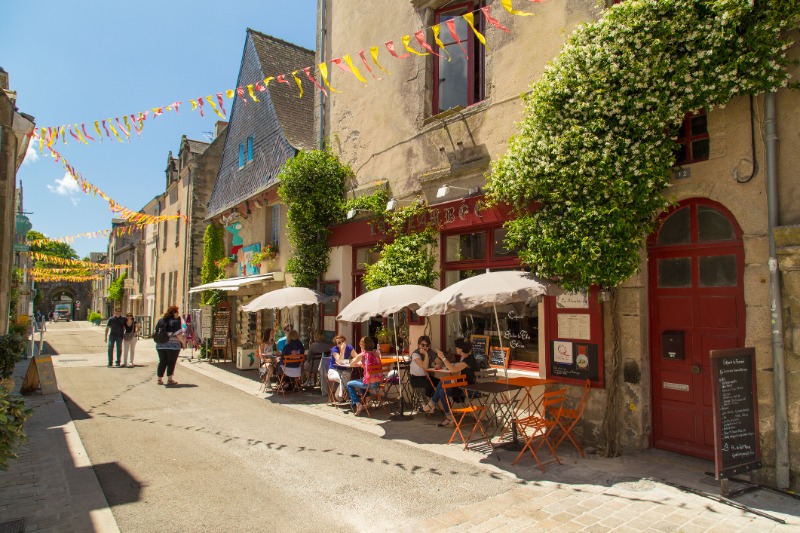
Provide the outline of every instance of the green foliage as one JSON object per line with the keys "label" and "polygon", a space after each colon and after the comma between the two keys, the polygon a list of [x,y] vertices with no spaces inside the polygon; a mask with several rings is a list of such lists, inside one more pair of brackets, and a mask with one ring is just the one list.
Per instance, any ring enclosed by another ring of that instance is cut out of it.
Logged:
{"label": "green foliage", "polygon": [[[382,214],[386,211],[386,206],[390,198],[388,190],[384,187],[380,187],[371,194],[349,199],[343,205],[342,210],[343,216],[352,209],[360,211],[367,211],[377,214]],[[384,232],[386,228],[382,225],[383,221],[383,217],[378,217],[376,220],[380,226],[377,231]]]}
{"label": "green foliage", "polygon": [[427,218],[427,206],[419,199],[410,205],[401,207],[392,212],[385,210],[385,200],[381,205],[382,226],[388,239],[380,244],[381,252],[380,259],[371,265],[367,265],[364,280],[366,287],[371,290],[389,285],[416,284],[432,287],[439,274],[434,268],[436,263],[436,250],[438,243],[437,229]]}
{"label": "green foliage", "polygon": [[[224,267],[218,267],[217,262],[225,257],[225,251],[223,237],[223,229],[219,224],[211,223],[206,229],[204,235],[204,252],[203,261],[201,269],[201,280],[203,284],[210,283],[224,277]],[[201,305],[217,305],[222,299],[222,291],[214,290],[212,291],[203,291],[201,298]]]}
{"label": "green foliage", "polygon": [[18,360],[25,348],[26,338],[16,332],[0,335],[0,379],[4,379],[10,377]]}
{"label": "green foliage", "polygon": [[121,275],[109,285],[107,292],[108,298],[118,304],[122,301],[124,294],[124,281],[127,277],[127,271],[123,271]]}
{"label": "green foliage", "polygon": [[[507,224],[509,231],[506,246],[520,249],[520,257],[537,275],[558,278],[566,288],[584,288],[594,284],[612,288],[638,271],[643,240],[654,230],[656,217],[669,203],[662,193],[668,185],[674,160],[674,133],[686,112],[723,106],[736,96],[771,91],[788,84],[786,49],[791,43],[782,37],[783,31],[796,26],[800,12],[798,1],[754,2],[750,0],[640,0],[624,2],[609,9],[601,20],[580,26],[532,88],[518,135],[511,140],[507,153],[494,164],[488,187],[489,201],[510,203],[519,216]],[[538,210],[529,211],[531,204],[538,204]]]}
{"label": "green foliage", "polygon": [[[30,251],[71,259],[78,259],[78,254],[69,244],[60,242],[45,242],[47,243],[35,244],[30,244]],[[26,235],[26,240],[31,241],[48,238],[41,233],[31,229]],[[48,263],[37,262],[37,267],[40,263],[46,267]]]}
{"label": "green foliage", "polygon": [[25,406],[24,398],[13,392],[13,380],[5,379],[0,381],[0,470],[8,470],[8,459],[17,457],[13,450],[18,442],[26,440],[24,425],[25,421],[32,411]]}
{"label": "green foliage", "polygon": [[22,338],[24,343],[24,339],[27,335],[28,325],[13,323],[13,322],[8,325],[9,334],[15,334]]}
{"label": "green foliage", "polygon": [[102,320],[102,316],[100,313],[96,312],[90,312],[87,317],[87,321],[92,322]]}
{"label": "green foliage", "polygon": [[250,258],[250,264],[253,266],[258,266],[266,260],[270,260],[274,258],[278,250],[274,248],[269,244],[262,246],[259,252],[253,253]]}
{"label": "green foliage", "polygon": [[299,152],[296,156],[285,163],[279,175],[280,184],[278,192],[282,202],[288,206],[287,236],[293,250],[293,256],[288,260],[286,269],[293,275],[295,286],[316,287],[319,279],[329,266],[329,252],[327,241],[330,226],[343,220],[342,202],[345,181],[352,176],[352,170],[329,151],[312,150]]}

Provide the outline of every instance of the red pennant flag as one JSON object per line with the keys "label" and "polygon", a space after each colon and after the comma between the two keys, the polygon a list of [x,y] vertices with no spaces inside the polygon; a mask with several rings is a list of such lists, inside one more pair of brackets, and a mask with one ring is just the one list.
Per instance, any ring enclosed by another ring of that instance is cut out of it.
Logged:
{"label": "red pennant flag", "polygon": [[130,116],[130,117],[134,129],[138,136],[142,135],[141,134],[141,131],[139,127],[137,126],[136,119],[132,113]]}
{"label": "red pennant flag", "polygon": [[[490,16],[490,6],[487,5],[481,9],[487,22],[491,24],[499,29],[504,31],[510,33],[510,30],[506,27],[500,24],[498,20]],[[533,1],[541,1],[539,0],[530,0]]]}
{"label": "red pennant flag", "polygon": [[245,105],[247,104],[247,100],[245,97],[244,88],[240,87],[237,87],[236,90],[237,95],[240,96],[245,103]]}
{"label": "red pennant flag", "polygon": [[68,125],[67,129],[70,134],[76,141],[80,142],[80,140],[78,136],[74,133],[70,125],[69,127]]}
{"label": "red pennant flag", "polygon": [[407,53],[403,55],[398,55],[396,51],[394,49],[394,44],[392,40],[390,40],[385,43],[385,45],[390,54],[395,57],[399,59],[409,58],[411,54]]}
{"label": "red pennant flag", "polygon": [[179,106],[183,104],[182,103],[181,101],[177,101],[170,105],[172,106],[177,114],[179,111]]}
{"label": "red pennant flag", "polygon": [[161,108],[152,108],[153,114],[153,118],[154,118],[163,114],[164,110],[164,107],[159,107]]}
{"label": "red pennant flag", "polygon": [[203,97],[199,97],[197,100],[199,105],[199,110],[201,118],[202,117],[204,117],[203,104],[204,106]]}
{"label": "red pennant flag", "polygon": [[337,66],[342,70],[348,73],[352,73],[352,72],[348,66],[342,63],[342,58],[333,58],[335,59],[331,59],[331,63],[335,64]]}
{"label": "red pennant flag", "polygon": [[277,76],[276,79],[279,83],[283,83],[291,86],[291,84],[286,80],[285,79],[285,75],[282,74],[282,75]]}
{"label": "red pennant flag", "polygon": [[433,50],[433,49],[426,41],[424,37],[424,30],[418,30],[414,34],[418,42],[422,48],[435,55],[441,58],[441,55]]}
{"label": "red pennant flag", "polygon": [[223,114],[227,114],[223,104],[223,100],[222,93],[217,93],[216,95],[219,106]]}
{"label": "red pennant flag", "polygon": [[82,124],[81,127],[82,130],[84,135],[87,139],[92,141],[95,142],[95,140],[87,133],[85,128],[85,124]]}
{"label": "red pennant flag", "polygon": [[306,74],[307,78],[313,82],[315,86],[327,96],[328,94],[326,90],[311,76],[310,72],[311,66],[303,68],[304,73]]}
{"label": "red pennant flag", "polygon": [[110,138],[110,134],[108,129],[106,125],[106,121],[104,120],[102,120],[102,125],[104,129],[105,133],[108,138]]}
{"label": "red pennant flag", "polygon": [[463,43],[458,36],[455,26],[455,19],[450,19],[446,21],[446,25],[448,28],[452,38],[458,43],[464,53],[468,58],[468,52],[461,43]]}
{"label": "red pennant flag", "polygon": [[368,72],[372,75],[374,79],[378,80],[382,80],[382,77],[378,77],[374,74],[367,61],[365,57],[364,52],[362,49],[360,52],[359,50],[359,55],[362,60],[363,64]]}

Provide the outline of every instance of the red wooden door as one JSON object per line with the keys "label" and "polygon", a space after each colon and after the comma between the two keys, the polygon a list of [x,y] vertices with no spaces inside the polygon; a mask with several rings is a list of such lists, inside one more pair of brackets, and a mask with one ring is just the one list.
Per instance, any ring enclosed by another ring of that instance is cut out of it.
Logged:
{"label": "red wooden door", "polygon": [[648,242],[649,269],[651,378],[653,401],[653,445],[658,448],[709,459],[713,459],[713,422],[712,418],[709,350],[743,347],[745,338],[745,312],[743,288],[744,263],[741,231],[734,219],[724,207],[708,200],[696,199],[683,202],[664,216],[663,224]]}

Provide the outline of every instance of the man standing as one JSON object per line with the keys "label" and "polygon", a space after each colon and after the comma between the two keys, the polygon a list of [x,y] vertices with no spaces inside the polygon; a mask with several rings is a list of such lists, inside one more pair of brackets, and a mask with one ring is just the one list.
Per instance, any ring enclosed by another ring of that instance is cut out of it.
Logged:
{"label": "man standing", "polygon": [[112,351],[116,343],[116,366],[120,367],[120,362],[122,350],[122,342],[124,334],[125,324],[125,318],[121,316],[121,308],[115,308],[114,312],[114,316],[108,319],[105,331],[105,338],[108,345],[108,367],[112,367]]}

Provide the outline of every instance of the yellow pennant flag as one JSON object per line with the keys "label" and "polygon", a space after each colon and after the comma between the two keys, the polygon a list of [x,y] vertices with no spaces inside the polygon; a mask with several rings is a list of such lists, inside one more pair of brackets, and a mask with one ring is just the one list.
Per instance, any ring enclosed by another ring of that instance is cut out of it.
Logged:
{"label": "yellow pennant flag", "polygon": [[88,145],[88,143],[81,133],[81,132],[77,124],[73,125],[75,126],[74,130],[76,133],[80,141]]}
{"label": "yellow pennant flag", "polygon": [[374,63],[380,70],[390,74],[390,72],[384,68],[379,64],[378,59],[379,50],[378,46],[374,46],[370,48],[370,53]]}
{"label": "yellow pennant flag", "polygon": [[264,84],[265,88],[267,88],[269,84],[274,78],[275,77],[271,76],[264,79]]}
{"label": "yellow pennant flag", "polygon": [[227,98],[229,99],[233,98],[234,94],[235,94],[235,90],[231,89],[227,89],[225,93]]}
{"label": "yellow pennant flag", "polygon": [[512,15],[527,16],[531,16],[534,14],[520,11],[513,9],[512,0],[501,0],[501,3],[506,10]]}
{"label": "yellow pennant flag", "polygon": [[41,133],[39,137],[39,151],[42,152],[44,147],[45,129],[46,128],[41,128]]}
{"label": "yellow pennant flag", "polygon": [[484,36],[477,30],[474,24],[474,14],[470,12],[471,13],[466,13],[462,16],[474,33],[477,39],[486,47],[486,40]]}
{"label": "yellow pennant flag", "polygon": [[111,122],[111,118],[108,118],[107,121],[109,127],[111,131],[119,142],[124,142],[120,137],[118,133]]}
{"label": "yellow pennant flag", "polygon": [[102,142],[103,135],[102,134],[99,127],[99,121],[95,121],[94,124],[95,131],[96,131],[99,137],[100,142]]}
{"label": "yellow pennant flag", "polygon": [[362,76],[360,72],[353,63],[350,54],[342,56],[342,58],[350,69],[355,77],[360,81],[366,84],[367,80]]}
{"label": "yellow pennant flag", "polygon": [[[248,92],[251,98],[254,102],[259,102],[259,101],[254,92],[253,85],[251,85],[253,84],[247,85]],[[302,85],[300,88],[301,98],[302,96]],[[295,77],[295,78],[299,85],[300,83],[296,76]]]}
{"label": "yellow pennant flag", "polygon": [[195,100],[190,100],[191,107],[191,111],[194,111],[198,106],[197,101]]}
{"label": "yellow pennant flag", "polygon": [[448,61],[451,61],[451,56],[447,50],[444,44],[440,39],[439,34],[441,29],[439,24],[438,24],[431,27],[432,31],[433,31],[434,41],[439,48],[446,54]]}
{"label": "yellow pennant flag", "polygon": [[65,133],[65,127],[63,124],[59,129],[59,133],[62,139],[63,144],[66,145],[67,145],[67,143]]}
{"label": "yellow pennant flag", "polygon": [[409,52],[414,54],[418,56],[425,56],[430,54],[428,52],[422,53],[419,52],[410,47],[409,42],[410,44],[411,36],[409,35],[403,35],[401,40],[405,49]]}
{"label": "yellow pennant flag", "polygon": [[[302,83],[300,79],[297,75],[298,70],[291,72],[292,76],[299,89],[299,93],[298,98],[302,98],[303,94],[303,90]],[[250,91],[251,96],[253,96],[252,90],[252,86],[248,86],[248,90]]]}
{"label": "yellow pennant flag", "polygon": [[340,92],[335,89],[329,84],[328,77],[328,71],[326,63],[319,63],[318,66],[321,76],[326,87],[333,92]]}
{"label": "yellow pennant flag", "polygon": [[220,118],[225,119],[226,117],[219,111],[217,107],[212,100],[211,95],[207,95],[206,98],[207,103],[211,106],[213,110]]}

